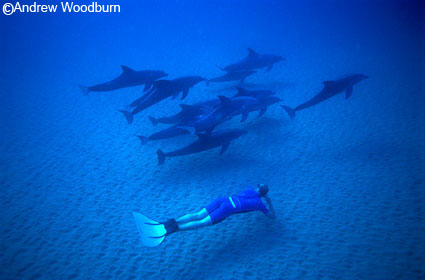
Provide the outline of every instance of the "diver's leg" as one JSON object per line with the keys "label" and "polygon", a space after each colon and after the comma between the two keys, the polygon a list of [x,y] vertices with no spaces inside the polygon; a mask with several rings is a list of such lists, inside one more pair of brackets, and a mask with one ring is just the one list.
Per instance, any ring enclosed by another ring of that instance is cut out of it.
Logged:
{"label": "diver's leg", "polygon": [[206,216],[206,217],[201,220],[194,221],[178,225],[179,230],[190,230],[195,229],[213,224],[213,223],[209,215]]}
{"label": "diver's leg", "polygon": [[176,220],[179,225],[182,224],[197,220],[200,220],[206,217],[208,214],[207,210],[204,208],[201,209],[201,210],[196,213],[193,213],[187,214],[177,219]]}
{"label": "diver's leg", "polygon": [[[222,221],[227,217],[234,213],[234,208],[231,203],[228,197],[226,198],[220,198],[215,201],[209,205],[205,208],[207,215],[201,220],[193,221],[186,223],[179,224],[179,230],[188,230],[195,229],[206,226],[216,224]],[[206,214],[203,211],[202,214]]]}
{"label": "diver's leg", "polygon": [[176,220],[178,224],[182,223],[187,223],[196,220],[200,220],[204,218],[210,213],[211,213],[218,208],[219,208],[222,203],[225,199],[224,197],[220,197],[215,200],[209,204],[204,208],[202,208],[199,212],[191,214],[188,214],[179,218]]}

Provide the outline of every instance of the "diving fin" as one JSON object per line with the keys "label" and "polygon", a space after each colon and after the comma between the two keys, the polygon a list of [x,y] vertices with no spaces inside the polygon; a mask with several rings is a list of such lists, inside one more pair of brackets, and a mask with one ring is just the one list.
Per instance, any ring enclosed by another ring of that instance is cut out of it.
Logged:
{"label": "diving fin", "polygon": [[145,216],[137,212],[133,212],[134,219],[143,245],[149,247],[153,247],[157,246],[162,243],[165,238],[167,231],[165,225],[152,220]]}

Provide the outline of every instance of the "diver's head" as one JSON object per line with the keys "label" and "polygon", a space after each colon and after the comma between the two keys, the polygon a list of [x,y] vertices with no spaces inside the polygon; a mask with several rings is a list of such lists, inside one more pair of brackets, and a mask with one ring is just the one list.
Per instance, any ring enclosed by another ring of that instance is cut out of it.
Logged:
{"label": "diver's head", "polygon": [[263,184],[258,184],[256,190],[259,193],[261,197],[266,195],[268,193],[269,189],[267,185]]}

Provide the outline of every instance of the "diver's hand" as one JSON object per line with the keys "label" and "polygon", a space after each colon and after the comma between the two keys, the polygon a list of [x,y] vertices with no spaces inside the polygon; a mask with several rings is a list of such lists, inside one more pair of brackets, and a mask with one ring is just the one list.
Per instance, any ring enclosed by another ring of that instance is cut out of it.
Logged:
{"label": "diver's hand", "polygon": [[270,197],[266,195],[265,197],[264,195],[264,198],[266,201],[268,205],[269,211],[266,215],[270,218],[273,219],[277,218],[276,217],[274,208],[271,201]]}

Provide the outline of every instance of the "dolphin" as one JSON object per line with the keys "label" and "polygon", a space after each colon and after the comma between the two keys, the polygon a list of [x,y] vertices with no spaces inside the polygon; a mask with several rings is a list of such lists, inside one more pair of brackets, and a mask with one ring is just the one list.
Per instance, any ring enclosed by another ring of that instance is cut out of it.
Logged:
{"label": "dolphin", "polygon": [[157,152],[158,160],[158,165],[162,165],[167,157],[171,157],[182,156],[197,153],[217,147],[221,146],[220,155],[224,153],[227,149],[231,141],[248,132],[246,130],[234,129],[227,129],[209,133],[201,134],[197,134],[198,138],[195,142],[192,143],[187,146],[172,152],[165,153],[160,148]]}
{"label": "dolphin", "polygon": [[236,87],[237,91],[238,91],[236,95],[232,96],[234,97],[245,96],[250,96],[255,98],[260,97],[275,95],[277,93],[269,90],[248,90],[240,87]]}
{"label": "dolphin", "polygon": [[234,71],[228,72],[225,74],[221,76],[208,80],[207,79],[207,84],[211,83],[212,82],[224,82],[235,81],[239,81],[239,83],[243,83],[246,78],[251,75],[257,72],[255,71],[250,70],[246,71]]}
{"label": "dolphin", "polygon": [[280,105],[288,114],[291,119],[295,118],[296,112],[297,111],[305,109],[320,103],[342,92],[346,92],[346,96],[345,99],[347,99],[352,95],[353,87],[354,85],[369,77],[363,74],[352,74],[345,77],[336,80],[323,82],[324,86],[322,90],[316,95],[312,98],[306,102],[301,104],[294,108],[289,107],[284,105]]}
{"label": "dolphin", "polygon": [[175,125],[160,131],[152,134],[153,135],[147,136],[137,135],[137,137],[141,140],[141,144],[144,145],[151,141],[155,141],[174,137],[182,135],[185,135],[190,134],[190,131],[178,126],[179,125]]}
{"label": "dolphin", "polygon": [[250,112],[256,111],[258,110],[260,111],[258,115],[259,117],[263,115],[267,110],[270,105],[277,103],[282,101],[282,99],[278,97],[272,96],[264,96],[260,97],[257,97],[257,102],[254,102],[249,105],[245,107],[245,109],[242,113],[241,123],[242,122],[244,122],[247,118]]}
{"label": "dolphin", "polygon": [[219,98],[215,98],[209,100],[192,104],[193,105],[179,104],[182,109],[179,113],[167,117],[155,118],[149,115],[149,118],[153,125],[157,125],[159,123],[172,124],[183,123],[197,116],[201,115],[210,111],[214,109],[220,102]]}
{"label": "dolphin", "polygon": [[256,98],[245,96],[237,97],[233,98],[229,98],[222,96],[218,96],[222,104],[219,105],[212,111],[199,117],[199,118],[193,125],[196,133],[203,131],[211,131],[219,124],[223,122],[231,119],[232,117],[243,113],[246,108],[258,102]]}
{"label": "dolphin", "polygon": [[84,95],[88,95],[89,92],[99,92],[112,91],[118,89],[135,86],[145,85],[144,91],[148,90],[152,86],[152,82],[163,77],[169,76],[168,74],[162,71],[146,70],[136,71],[126,66],[121,65],[122,73],[116,78],[110,81],[92,86],[83,86],[79,85],[80,89],[82,90]]}
{"label": "dolphin", "polygon": [[219,69],[228,72],[241,71],[248,70],[252,70],[264,68],[267,68],[267,71],[271,70],[274,64],[285,59],[281,56],[269,54],[259,54],[252,49],[248,47],[248,56],[241,60],[237,62],[224,67]]}
{"label": "dolphin", "polygon": [[133,120],[134,115],[155,104],[169,97],[177,97],[181,91],[182,93],[182,100],[188,95],[189,89],[198,83],[207,79],[198,76],[188,76],[170,80],[159,80],[153,82],[153,87],[140,98],[131,103],[129,107],[134,107],[133,111],[119,110],[125,117],[128,123],[131,124]]}

